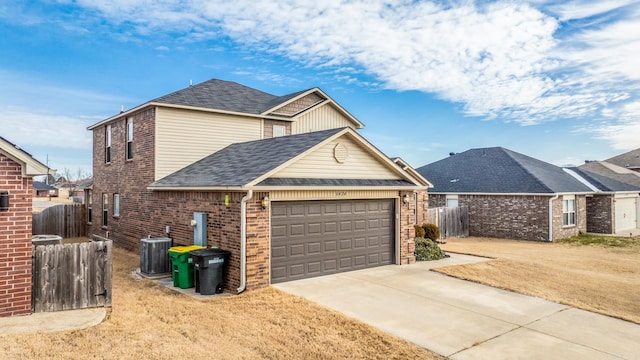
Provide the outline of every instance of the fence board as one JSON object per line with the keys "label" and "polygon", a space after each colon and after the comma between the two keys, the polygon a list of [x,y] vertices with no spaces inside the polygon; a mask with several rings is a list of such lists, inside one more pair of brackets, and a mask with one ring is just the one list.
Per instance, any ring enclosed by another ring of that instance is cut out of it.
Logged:
{"label": "fence board", "polygon": [[45,312],[107,306],[111,306],[112,274],[112,241],[97,241],[92,242],[58,245],[50,245],[34,246],[32,297],[32,306],[33,312]]}
{"label": "fence board", "polygon": [[440,239],[445,239],[449,237],[469,237],[468,207],[464,206],[459,207],[445,207],[431,208],[427,210],[427,218],[429,223],[438,225],[440,231]]}
{"label": "fence board", "polygon": [[32,213],[32,231],[33,235],[42,235],[46,234],[59,235],[64,238],[79,237],[86,236],[85,215],[85,209],[83,205],[79,204],[61,204],[44,209],[41,213]]}

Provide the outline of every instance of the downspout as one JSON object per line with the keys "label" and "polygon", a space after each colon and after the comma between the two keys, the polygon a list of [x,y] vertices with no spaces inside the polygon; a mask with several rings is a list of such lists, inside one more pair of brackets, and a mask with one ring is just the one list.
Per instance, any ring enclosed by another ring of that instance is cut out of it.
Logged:
{"label": "downspout", "polygon": [[253,190],[248,190],[247,194],[242,198],[241,203],[241,225],[240,264],[240,286],[237,290],[238,294],[244,291],[246,287],[246,227],[247,229],[246,220],[246,203],[252,198],[253,194]]}
{"label": "downspout", "polygon": [[559,194],[554,195],[556,196],[550,198],[549,201],[549,237],[548,241],[553,243],[553,201],[559,198]]}

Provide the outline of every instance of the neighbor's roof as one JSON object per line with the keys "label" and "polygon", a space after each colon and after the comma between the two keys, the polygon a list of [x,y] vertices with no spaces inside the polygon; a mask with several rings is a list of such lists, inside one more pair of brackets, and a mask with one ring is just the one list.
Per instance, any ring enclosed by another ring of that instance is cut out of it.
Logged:
{"label": "neighbor's roof", "polygon": [[23,176],[28,176],[45,175],[56,172],[54,170],[49,168],[44,164],[37,160],[30,154],[6,139],[0,136],[0,151],[10,158],[22,165],[22,172]]}
{"label": "neighbor's roof", "polygon": [[54,186],[46,184],[46,183],[38,181],[33,181],[33,187],[37,190],[58,190]]}
{"label": "neighbor's roof", "polygon": [[255,186],[260,187],[297,187],[306,186],[331,187],[356,186],[395,187],[424,187],[419,180],[412,178],[410,174],[399,168],[382,154],[378,156],[408,180],[360,179],[327,179],[305,178],[268,178],[269,175],[275,173],[288,162],[325,142],[341,136],[347,134],[370,146],[363,138],[350,128],[334,129],[232,144],[188,166],[150,184],[149,188],[154,190],[173,189],[241,189]]}
{"label": "neighbor's roof", "polygon": [[417,169],[417,171],[430,181],[435,187],[428,192],[437,193],[450,193],[543,194],[593,192],[590,188],[583,184],[559,167],[501,147],[491,147],[468,150],[448,157]]}
{"label": "neighbor's roof", "polygon": [[617,180],[617,181],[635,186],[640,188],[640,173],[634,171],[611,163],[600,161],[591,161],[581,165],[577,168],[593,173]]}
{"label": "neighbor's roof", "polygon": [[216,79],[212,79],[151,100],[134,108],[106,119],[88,127],[89,131],[98,126],[116,119],[149,105],[166,105],[191,108],[251,115],[258,117],[267,117],[281,119],[289,117],[281,115],[268,114],[269,111],[294,99],[315,91],[324,99],[333,104],[337,110],[352,121],[359,128],[365,127],[361,122],[325,94],[318,88],[312,88],[281,96],[273,95],[238,83]]}
{"label": "neighbor's roof", "polygon": [[603,161],[613,164],[630,169],[640,169],[640,148],[621,154],[605,160]]}
{"label": "neighbor's roof", "polygon": [[640,187],[621,182],[612,178],[595,173],[582,169],[578,167],[569,168],[600,191],[605,192],[625,192],[630,191],[635,192],[640,191]]}

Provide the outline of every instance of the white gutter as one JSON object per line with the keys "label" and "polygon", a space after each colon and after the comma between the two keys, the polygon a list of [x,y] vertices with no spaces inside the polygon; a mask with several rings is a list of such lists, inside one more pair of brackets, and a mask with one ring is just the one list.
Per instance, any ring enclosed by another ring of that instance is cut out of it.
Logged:
{"label": "white gutter", "polygon": [[548,241],[553,243],[553,201],[559,198],[559,194],[556,194],[555,196],[549,199],[549,237]]}
{"label": "white gutter", "polygon": [[240,286],[237,290],[238,294],[244,291],[246,287],[246,222],[246,203],[252,198],[253,194],[253,190],[248,190],[247,195],[242,198],[241,203],[241,243],[240,252],[241,250],[240,259]]}

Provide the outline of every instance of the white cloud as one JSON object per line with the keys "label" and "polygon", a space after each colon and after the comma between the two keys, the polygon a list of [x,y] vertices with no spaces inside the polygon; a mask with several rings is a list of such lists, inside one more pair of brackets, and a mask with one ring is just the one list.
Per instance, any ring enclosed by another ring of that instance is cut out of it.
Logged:
{"label": "white cloud", "polygon": [[628,150],[640,147],[640,101],[634,101],[615,109],[605,109],[603,113],[604,117],[609,119],[609,120],[585,130],[595,133],[597,138],[605,140],[609,142],[614,150]]}
{"label": "white cloud", "polygon": [[581,0],[577,1],[562,1],[549,7],[549,10],[556,14],[558,14],[561,21],[587,18],[592,16],[597,15],[618,9],[627,5],[637,3],[637,0]]}
{"label": "white cloud", "polygon": [[[635,64],[640,56],[639,2],[620,0],[591,1],[587,0],[562,1],[533,0],[529,3],[456,1],[452,2],[393,0],[367,0],[310,2],[302,0],[270,1],[148,0],[78,0],[78,4],[97,11],[114,24],[131,23],[139,34],[175,33],[192,42],[226,36],[255,50],[283,55],[303,64],[330,72],[337,69],[356,69],[334,74],[335,78],[348,83],[369,84],[357,80],[361,72],[372,78],[376,87],[398,90],[417,90],[434,94],[439,98],[461,104],[466,115],[501,119],[528,125],[565,118],[593,118],[603,110],[620,108],[639,98],[640,67]],[[606,137],[617,144],[624,140],[612,135],[619,128],[612,128]],[[612,125],[629,128],[630,124],[621,122]],[[568,21],[586,18],[591,21]]]}
{"label": "white cloud", "polygon": [[33,146],[60,148],[72,148],[86,150],[92,148],[92,138],[91,133],[86,130],[87,122],[83,120],[65,116],[42,114],[31,112],[24,110],[16,110],[0,109],[0,127],[2,130],[2,136],[8,140],[22,147]]}

